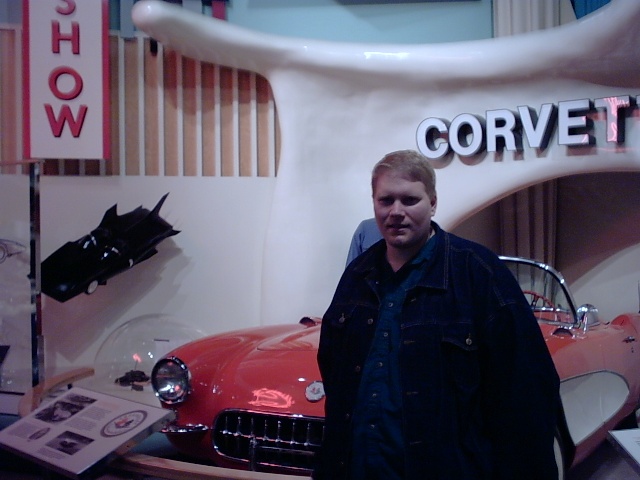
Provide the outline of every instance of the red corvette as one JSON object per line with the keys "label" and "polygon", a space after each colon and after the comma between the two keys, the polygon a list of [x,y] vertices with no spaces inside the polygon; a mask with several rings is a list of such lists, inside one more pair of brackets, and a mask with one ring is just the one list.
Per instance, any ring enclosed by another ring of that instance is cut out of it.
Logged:
{"label": "red corvette", "polygon": [[[185,454],[203,459],[223,467],[308,475],[323,435],[324,393],[316,361],[320,319],[303,318],[298,324],[260,327],[211,336],[179,347],[156,364],[151,375],[154,390],[164,406],[176,411],[176,418],[165,430],[172,443]],[[640,403],[640,315],[633,313],[622,314],[610,321],[600,320],[596,309],[589,304],[576,308],[570,292],[562,276],[549,266],[521,258],[502,257],[518,280],[536,316],[560,377],[564,417],[560,419],[556,443],[561,479],[565,469],[582,461],[606,438],[607,432],[624,420],[637,422],[636,413]]]}

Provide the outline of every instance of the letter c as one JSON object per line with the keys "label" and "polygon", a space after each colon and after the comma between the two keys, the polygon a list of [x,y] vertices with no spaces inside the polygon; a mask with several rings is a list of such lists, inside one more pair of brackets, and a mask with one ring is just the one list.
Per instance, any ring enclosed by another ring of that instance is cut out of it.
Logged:
{"label": "letter c", "polygon": [[440,159],[446,156],[450,151],[449,143],[442,137],[447,134],[449,128],[446,122],[437,118],[427,118],[420,123],[416,132],[416,138],[418,149],[424,156],[430,159]]}

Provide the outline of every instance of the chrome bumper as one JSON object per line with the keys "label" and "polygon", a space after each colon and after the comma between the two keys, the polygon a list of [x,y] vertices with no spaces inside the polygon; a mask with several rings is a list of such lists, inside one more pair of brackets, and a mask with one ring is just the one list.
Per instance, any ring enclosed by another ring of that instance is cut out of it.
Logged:
{"label": "chrome bumper", "polygon": [[169,434],[179,434],[202,433],[208,431],[209,427],[201,424],[193,425],[185,425],[169,424],[162,428],[162,433]]}

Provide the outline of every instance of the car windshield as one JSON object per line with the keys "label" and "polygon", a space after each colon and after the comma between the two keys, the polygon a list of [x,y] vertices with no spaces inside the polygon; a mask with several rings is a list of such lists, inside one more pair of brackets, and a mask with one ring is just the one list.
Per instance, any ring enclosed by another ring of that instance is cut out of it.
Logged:
{"label": "car windshield", "polygon": [[546,322],[569,324],[575,323],[576,318],[574,305],[562,276],[552,268],[544,264],[522,259],[507,257],[501,257],[507,266],[516,278],[526,297],[531,306],[535,317],[540,320]]}
{"label": "car windshield", "polygon": [[103,248],[104,245],[110,241],[111,236],[110,232],[106,229],[98,227],[99,228],[94,229],[91,233],[80,238],[75,242],[84,250],[93,250],[97,248]]}

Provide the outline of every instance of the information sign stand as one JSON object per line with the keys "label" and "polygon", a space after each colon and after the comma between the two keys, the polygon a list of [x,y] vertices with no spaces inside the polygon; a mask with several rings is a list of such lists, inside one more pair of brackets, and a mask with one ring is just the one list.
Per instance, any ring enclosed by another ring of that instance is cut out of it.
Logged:
{"label": "information sign stand", "polygon": [[609,441],[638,474],[640,475],[640,428],[636,428],[634,429],[610,431],[608,437]]}
{"label": "information sign stand", "polygon": [[93,478],[101,473],[107,464],[161,428],[174,415],[171,411],[96,392],[79,387],[73,387],[49,402],[42,405],[26,416],[0,431],[0,447],[65,476],[76,479]]}

